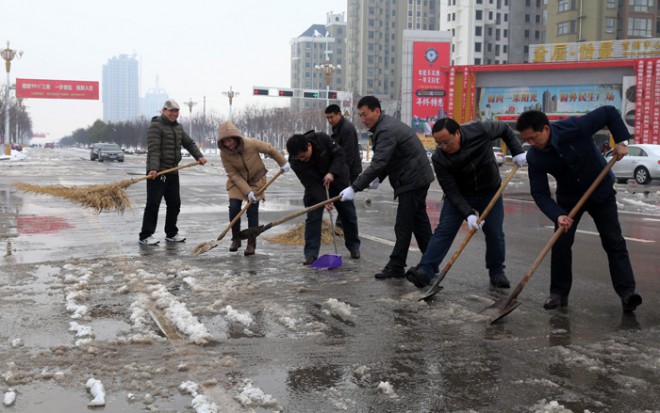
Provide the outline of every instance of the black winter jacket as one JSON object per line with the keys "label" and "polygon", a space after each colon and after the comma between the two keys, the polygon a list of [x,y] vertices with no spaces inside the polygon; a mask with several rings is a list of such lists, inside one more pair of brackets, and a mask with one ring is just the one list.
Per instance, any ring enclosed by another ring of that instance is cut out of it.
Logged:
{"label": "black winter jacket", "polygon": [[312,147],[312,158],[307,162],[303,162],[296,159],[290,154],[289,160],[291,167],[301,182],[305,189],[303,201],[306,207],[313,205],[327,199],[326,193],[323,184],[323,178],[328,172],[332,172],[334,176],[334,180],[329,189],[330,197],[336,196],[340,191],[349,185],[349,171],[347,166],[343,149],[332,139],[326,133],[310,131],[305,134],[310,140]]}
{"label": "black winter jacket", "polygon": [[344,150],[347,164],[349,168],[350,177],[351,181],[355,180],[362,171],[362,165],[358,142],[358,136],[354,125],[343,117],[342,117],[338,124],[333,127],[333,132],[331,136]]}
{"label": "black winter jacket", "polygon": [[474,213],[464,196],[486,196],[494,194],[501,184],[500,172],[493,151],[493,141],[501,137],[509,148],[513,156],[523,153],[521,143],[513,131],[505,122],[475,121],[460,125],[460,148],[457,153],[450,154],[443,152],[439,146],[432,157],[432,161],[436,176],[445,196],[466,217]]}
{"label": "black winter jacket", "polygon": [[375,126],[369,131],[373,133],[371,137],[373,152],[373,157],[369,166],[352,185],[357,192],[365,189],[377,176],[382,183],[385,178],[389,176],[390,183],[394,190],[394,198],[402,193],[426,187],[434,180],[433,171],[427,157],[426,152],[420,140],[414,131],[403,123],[387,115],[381,115]]}
{"label": "black winter jacket", "polygon": [[152,170],[161,171],[175,167],[178,165],[181,159],[181,149],[182,145],[197,161],[204,156],[197,147],[195,143],[185,131],[181,125],[177,122],[172,123],[164,115],[153,117],[147,133],[147,143],[148,147],[147,160],[147,173]]}

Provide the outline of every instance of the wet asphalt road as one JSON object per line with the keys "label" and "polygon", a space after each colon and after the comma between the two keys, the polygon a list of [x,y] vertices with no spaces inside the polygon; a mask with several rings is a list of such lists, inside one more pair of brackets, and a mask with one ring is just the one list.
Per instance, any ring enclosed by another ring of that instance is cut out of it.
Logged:
{"label": "wet asphalt road", "polygon": [[[405,280],[375,281],[372,275],[384,265],[391,249],[395,203],[387,186],[357,195],[356,202],[362,239],[362,259],[353,261],[339,243],[344,265],[335,271],[318,271],[301,266],[303,247],[278,244],[266,239],[291,227],[285,224],[261,235],[255,257],[227,251],[229,240],[200,257],[190,256],[193,246],[216,238],[228,222],[224,174],[216,155],[209,155],[210,164],[181,171],[183,208],[179,220],[180,232],[188,236],[186,243],[142,247],[137,242],[145,194],[143,182],[127,188],[134,209],[123,214],[97,214],[65,200],[19,192],[10,186],[17,180],[44,185],[82,185],[113,182],[143,173],[144,158],[128,155],[124,164],[89,162],[86,150],[35,150],[27,160],[0,164],[1,180],[0,244],[5,252],[1,266],[0,391],[16,390],[15,412],[66,411],[85,411],[91,398],[84,388],[88,377],[100,379],[106,388],[106,412],[161,411],[206,411],[191,405],[194,396],[178,388],[183,381],[199,383],[201,394],[220,411],[359,412],[497,412],[560,411],[621,412],[658,411],[660,375],[658,245],[660,240],[657,185],[641,188],[631,184],[619,186],[622,224],[644,302],[635,315],[623,315],[609,279],[606,260],[590,218],[582,221],[574,252],[574,284],[568,308],[549,312],[542,309],[549,282],[548,256],[518,299],[523,305],[495,325],[479,312],[508,293],[488,287],[483,237],[475,236],[449,273],[436,300],[428,304],[417,300],[420,292]],[[508,276],[516,284],[552,234],[553,230],[529,198],[524,170],[518,173],[505,193]],[[291,172],[272,185],[260,210],[262,225],[301,207],[300,186]],[[437,222],[442,196],[435,182],[428,199],[430,221]],[[407,264],[415,264],[421,255],[413,247]],[[325,245],[321,252],[332,253],[332,245]]]}

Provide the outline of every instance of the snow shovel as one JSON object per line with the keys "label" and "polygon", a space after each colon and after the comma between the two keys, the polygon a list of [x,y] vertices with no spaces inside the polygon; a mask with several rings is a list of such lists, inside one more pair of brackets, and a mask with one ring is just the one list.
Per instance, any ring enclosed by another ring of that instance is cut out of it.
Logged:
{"label": "snow shovel", "polygon": [[329,203],[337,201],[341,199],[341,194],[321,202],[276,220],[268,224],[255,227],[248,228],[239,232],[237,236],[232,239],[243,240],[252,237],[256,237],[267,230],[273,227],[281,224],[299,216],[324,206]]}
{"label": "snow shovel", "polygon": [[[218,246],[220,241],[221,241],[233,226],[241,217],[253,203],[252,199],[246,203],[246,204],[241,210],[231,221],[228,225],[218,237],[215,241],[210,241],[202,243],[198,245],[192,250],[191,255],[196,256],[206,252]],[[284,172],[280,169],[274,176],[255,193],[255,197],[259,197],[267,188],[271,184]]]}
{"label": "snow shovel", "polygon": [[[509,297],[504,298],[496,302],[482,311],[482,312],[490,317],[490,324],[494,323],[507,315],[517,308],[520,304],[516,299],[541,263],[544,258],[562,234],[564,232],[564,228],[560,226],[556,230],[553,235],[544,247],[520,282],[516,287]],[[606,165],[577,203],[569,213],[568,217],[573,219],[604,178],[617,160],[616,157],[612,157],[608,164]]]}
{"label": "snow shovel", "polygon": [[[429,287],[423,296],[418,301],[429,300],[438,292],[443,288],[440,284],[444,278],[472,237],[476,233],[476,229],[471,229],[449,261],[439,274],[434,277]],[[518,169],[518,165],[514,163],[512,168],[508,175],[485,209],[482,214],[478,217],[477,224],[481,224],[492,209],[500,197],[506,187],[515,174]]]}
{"label": "snow shovel", "polygon": [[[332,237],[334,248],[335,254],[325,254],[320,257],[309,266],[317,269],[326,269],[330,270],[342,266],[342,256],[338,254],[336,241],[334,221],[333,218],[333,214],[331,210],[328,211],[330,218]],[[328,187],[326,187],[326,195],[328,199],[330,198],[329,193]]]}

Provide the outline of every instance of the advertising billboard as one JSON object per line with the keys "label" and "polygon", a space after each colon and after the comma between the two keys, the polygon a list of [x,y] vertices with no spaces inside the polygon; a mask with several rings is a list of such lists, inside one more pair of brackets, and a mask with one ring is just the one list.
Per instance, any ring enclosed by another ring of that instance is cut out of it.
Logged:
{"label": "advertising billboard", "polygon": [[411,125],[427,148],[436,147],[431,135],[431,129],[436,119],[447,117],[448,87],[450,56],[450,42],[421,42],[414,42],[413,49],[412,104],[412,116]]}
{"label": "advertising billboard", "polygon": [[93,81],[57,80],[35,79],[22,79],[16,78],[16,96],[19,98],[27,98],[31,99],[35,98],[52,99],[74,99],[95,100],[99,100],[99,81]]}
{"label": "advertising billboard", "polygon": [[620,108],[622,103],[621,90],[621,84],[599,84],[595,85],[544,86],[522,87],[482,87],[478,103],[479,116],[483,120],[496,120],[513,121],[517,120],[518,115],[527,110],[540,110],[546,112],[550,119],[560,119],[568,116],[583,114],[604,105],[610,105]]}

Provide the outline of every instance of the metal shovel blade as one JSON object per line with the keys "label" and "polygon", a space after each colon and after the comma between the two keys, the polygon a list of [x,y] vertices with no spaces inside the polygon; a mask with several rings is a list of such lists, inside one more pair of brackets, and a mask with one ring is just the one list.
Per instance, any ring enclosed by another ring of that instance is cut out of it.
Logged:
{"label": "metal shovel blade", "polygon": [[331,270],[342,266],[342,256],[338,255],[330,254],[325,254],[320,257],[309,266],[317,269],[327,269]]}
{"label": "metal shovel blade", "polygon": [[506,297],[496,302],[482,311],[481,313],[489,317],[489,324],[492,324],[506,316],[522,304],[514,299],[512,301],[510,297]]}

